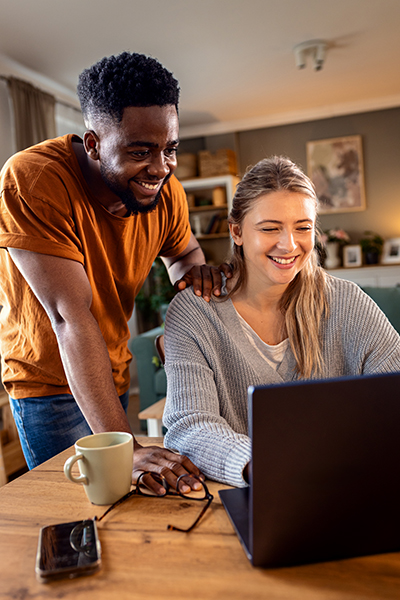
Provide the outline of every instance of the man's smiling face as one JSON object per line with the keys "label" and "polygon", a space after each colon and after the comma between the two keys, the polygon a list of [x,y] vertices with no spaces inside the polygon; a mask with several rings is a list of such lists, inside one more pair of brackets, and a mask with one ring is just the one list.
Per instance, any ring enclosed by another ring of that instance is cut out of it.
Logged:
{"label": "man's smiling face", "polygon": [[98,150],[100,165],[100,173],[103,181],[111,192],[120,199],[129,211],[134,214],[151,212],[155,208],[159,200],[161,188],[169,180],[177,165],[177,153],[179,129],[178,115],[174,105],[138,107],[128,107],[124,109],[122,122],[114,124],[103,124],[98,131],[99,143]]}

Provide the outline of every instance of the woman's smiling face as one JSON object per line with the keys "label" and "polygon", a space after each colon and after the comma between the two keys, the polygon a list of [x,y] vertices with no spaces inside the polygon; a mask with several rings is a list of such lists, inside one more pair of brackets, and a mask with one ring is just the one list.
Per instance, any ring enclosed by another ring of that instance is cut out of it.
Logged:
{"label": "woman's smiling face", "polygon": [[315,200],[304,194],[285,190],[280,190],[265,194],[254,201],[252,208],[246,213],[241,225],[230,225],[231,233],[236,245],[242,245],[248,280],[248,285],[265,286],[281,285],[285,288],[305,265],[313,252],[314,244],[316,212],[316,205]]}

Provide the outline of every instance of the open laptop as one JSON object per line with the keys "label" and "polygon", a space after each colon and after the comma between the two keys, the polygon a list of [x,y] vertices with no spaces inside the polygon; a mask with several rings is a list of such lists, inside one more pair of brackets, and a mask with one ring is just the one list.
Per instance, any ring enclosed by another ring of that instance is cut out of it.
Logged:
{"label": "open laptop", "polygon": [[291,383],[249,388],[249,434],[252,440],[252,464],[251,487],[219,491],[220,496],[248,557],[254,566],[285,566],[400,550],[400,373]]}

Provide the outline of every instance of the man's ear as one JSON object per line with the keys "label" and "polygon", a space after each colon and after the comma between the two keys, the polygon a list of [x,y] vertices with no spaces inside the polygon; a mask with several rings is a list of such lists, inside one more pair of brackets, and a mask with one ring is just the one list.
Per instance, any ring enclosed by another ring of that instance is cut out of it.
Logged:
{"label": "man's ear", "polygon": [[236,245],[240,246],[243,244],[241,234],[241,229],[239,224],[235,224],[229,223],[229,227],[232,239]]}
{"label": "man's ear", "polygon": [[100,142],[98,137],[93,130],[88,130],[84,133],[83,140],[83,144],[86,152],[89,157],[94,160],[99,160],[99,150]]}

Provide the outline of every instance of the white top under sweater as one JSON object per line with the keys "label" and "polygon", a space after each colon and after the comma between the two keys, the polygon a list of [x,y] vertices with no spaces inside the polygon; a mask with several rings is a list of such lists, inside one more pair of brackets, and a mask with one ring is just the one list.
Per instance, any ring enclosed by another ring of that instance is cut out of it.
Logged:
{"label": "white top under sweater", "polygon": [[287,338],[278,344],[276,345],[270,345],[263,341],[239,313],[236,311],[244,332],[247,336],[250,342],[263,358],[267,362],[276,370],[281,362],[289,345],[289,339]]}
{"label": "white top under sweater", "polygon": [[[251,458],[251,444],[248,434],[248,409],[247,390],[249,385],[277,384],[297,379],[294,356],[289,346],[277,370],[270,366],[254,347],[244,332],[237,313],[231,300],[223,302],[213,299],[208,303],[194,294],[191,287],[177,294],[168,310],[165,326],[165,344],[167,384],[167,399],[163,422],[168,429],[165,439],[165,446],[187,455],[208,478],[242,488],[246,484],[242,475],[243,469]],[[329,276],[330,286],[329,298],[330,315],[322,324],[321,330],[324,365],[323,378],[400,371],[400,337],[378,306],[354,283]]]}

